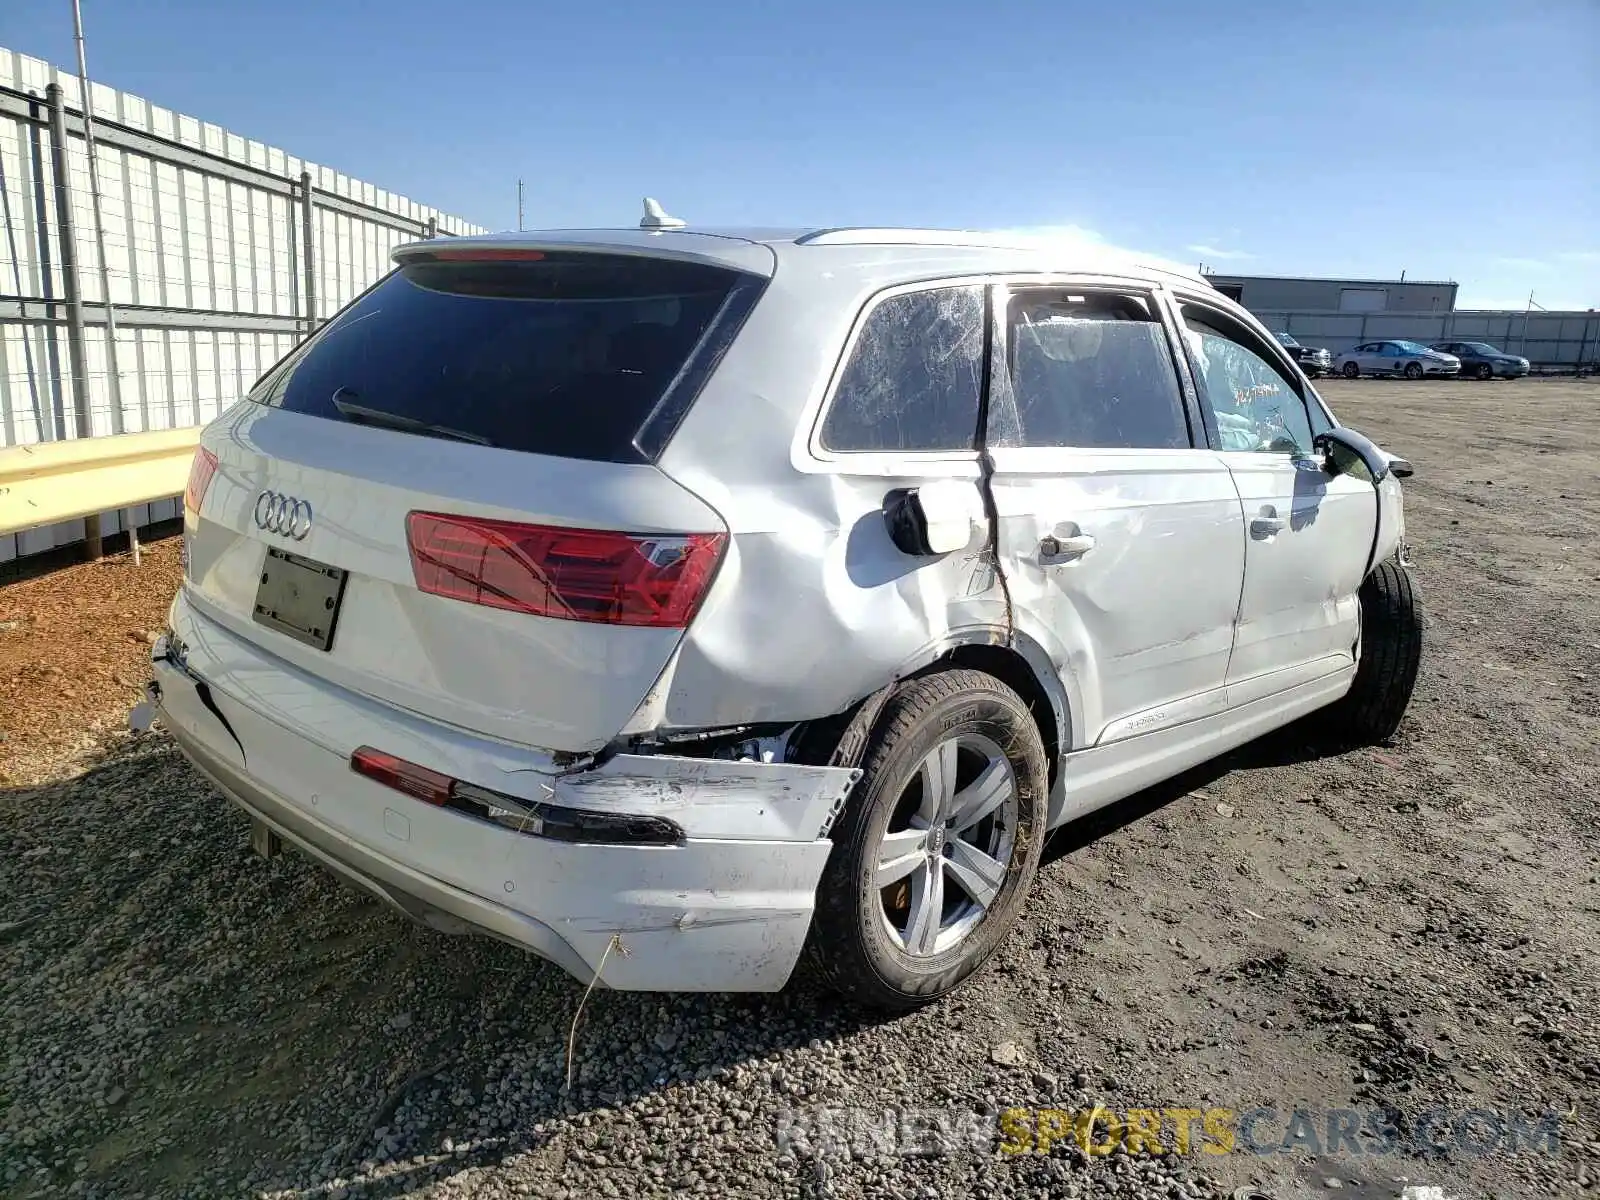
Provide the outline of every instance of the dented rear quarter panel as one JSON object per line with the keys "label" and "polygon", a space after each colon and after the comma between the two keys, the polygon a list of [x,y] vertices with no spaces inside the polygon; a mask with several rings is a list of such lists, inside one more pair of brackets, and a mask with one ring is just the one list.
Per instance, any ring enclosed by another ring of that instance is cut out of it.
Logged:
{"label": "dented rear quarter panel", "polygon": [[[941,557],[913,558],[893,546],[881,510],[888,491],[950,478],[980,483],[978,454],[897,456],[897,466],[874,455],[847,455],[823,462],[805,450],[812,424],[864,303],[873,295],[923,270],[914,258],[869,247],[811,247],[783,257],[765,295],[659,461],[663,470],[722,514],[731,539],[716,580],[696,620],[629,730],[692,728],[740,723],[798,721],[834,714],[962,641],[999,641],[1007,625],[1005,598],[986,553],[983,523],[977,521],[967,547]],[[929,279],[958,281],[969,258],[976,283],[983,255],[931,254],[924,268]]]}

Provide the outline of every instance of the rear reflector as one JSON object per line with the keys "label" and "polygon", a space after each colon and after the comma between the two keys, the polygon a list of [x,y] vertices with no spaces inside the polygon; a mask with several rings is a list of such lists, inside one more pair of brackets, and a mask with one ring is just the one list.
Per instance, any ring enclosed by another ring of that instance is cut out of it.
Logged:
{"label": "rear reflector", "polygon": [[423,592],[482,605],[548,617],[622,625],[681,628],[689,624],[713,576],[727,539],[722,534],[646,535],[536,525],[414,511],[408,515],[408,543],[417,587]]}
{"label": "rear reflector", "polygon": [[217,455],[202,447],[198,447],[193,457],[184,498],[186,511],[199,512],[218,465]]}
{"label": "rear reflector", "polygon": [[440,773],[369,747],[362,747],[353,752],[350,765],[356,772],[394,789],[410,795],[427,803],[443,806],[450,801],[452,779]]}
{"label": "rear reflector", "polygon": [[351,755],[351,769],[375,781],[433,805],[442,807],[528,835],[575,843],[639,845],[672,845],[684,840],[683,829],[667,818],[645,815],[608,813],[564,807],[514,797],[455,779],[365,745]]}

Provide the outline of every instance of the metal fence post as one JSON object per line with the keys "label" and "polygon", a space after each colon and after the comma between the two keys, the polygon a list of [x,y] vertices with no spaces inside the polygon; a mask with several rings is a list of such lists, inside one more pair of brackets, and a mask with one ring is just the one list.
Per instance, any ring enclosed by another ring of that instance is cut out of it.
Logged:
{"label": "metal fence post", "polygon": [[[68,309],[68,349],[73,381],[76,437],[89,438],[92,434],[85,347],[85,328],[70,203],[63,91],[58,83],[51,82],[46,93],[50,112],[51,148],[64,294]],[[99,515],[84,518],[85,557],[93,562],[102,556],[101,532]]]}
{"label": "metal fence post", "polygon": [[314,230],[315,214],[310,171],[302,171],[300,179],[302,214],[302,240],[306,326],[306,336],[315,331],[317,324]]}

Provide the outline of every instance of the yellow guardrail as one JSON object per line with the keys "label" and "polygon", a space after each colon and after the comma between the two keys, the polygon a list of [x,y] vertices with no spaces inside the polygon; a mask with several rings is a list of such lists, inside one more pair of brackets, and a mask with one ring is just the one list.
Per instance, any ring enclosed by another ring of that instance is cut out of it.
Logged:
{"label": "yellow guardrail", "polygon": [[190,464],[201,430],[195,427],[0,448],[0,535],[123,508],[181,494],[186,486]]}

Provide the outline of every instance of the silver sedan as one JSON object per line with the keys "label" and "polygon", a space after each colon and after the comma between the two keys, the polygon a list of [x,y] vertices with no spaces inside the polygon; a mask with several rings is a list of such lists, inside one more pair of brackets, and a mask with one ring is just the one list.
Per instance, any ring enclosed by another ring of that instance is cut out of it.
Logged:
{"label": "silver sedan", "polygon": [[1454,377],[1460,373],[1461,365],[1459,358],[1410,341],[1387,340],[1365,343],[1342,353],[1335,359],[1333,369],[1347,378],[1356,378],[1361,375],[1400,376],[1410,379],[1420,379],[1426,376]]}

